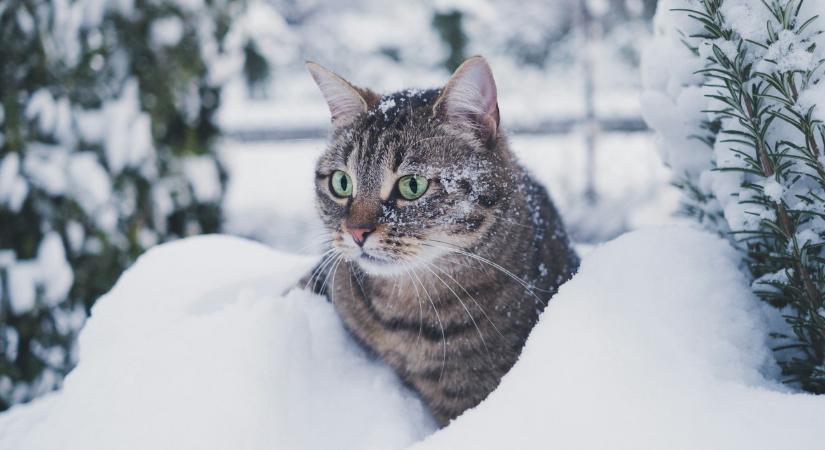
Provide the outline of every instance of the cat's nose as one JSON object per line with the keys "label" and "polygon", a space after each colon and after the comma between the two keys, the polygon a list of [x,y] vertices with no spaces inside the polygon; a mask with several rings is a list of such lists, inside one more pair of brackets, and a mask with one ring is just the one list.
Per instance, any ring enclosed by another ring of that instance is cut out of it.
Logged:
{"label": "cat's nose", "polygon": [[375,231],[375,227],[370,225],[359,225],[347,227],[349,232],[352,236],[357,245],[362,247],[367,239],[368,235]]}

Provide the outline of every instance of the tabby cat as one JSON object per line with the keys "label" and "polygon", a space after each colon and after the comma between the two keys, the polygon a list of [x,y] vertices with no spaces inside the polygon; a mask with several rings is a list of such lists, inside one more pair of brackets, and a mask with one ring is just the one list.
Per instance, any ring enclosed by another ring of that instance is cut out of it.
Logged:
{"label": "tabby cat", "polygon": [[577,269],[579,261],[547,192],[517,162],[499,125],[496,85],[485,58],[473,57],[462,64],[442,89],[407,90],[383,96],[357,87],[315,63],[306,64],[331,110],[333,128],[328,147],[316,165],[317,208],[329,235],[329,249],[315,269],[301,281],[330,300],[348,330],[362,345],[382,358],[418,393],[441,426],[483,400],[515,363],[530,332],[550,297]]}

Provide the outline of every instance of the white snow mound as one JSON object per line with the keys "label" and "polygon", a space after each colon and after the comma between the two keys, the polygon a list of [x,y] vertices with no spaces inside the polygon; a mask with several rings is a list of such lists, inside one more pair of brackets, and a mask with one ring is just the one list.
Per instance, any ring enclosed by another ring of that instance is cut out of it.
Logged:
{"label": "white snow mound", "polygon": [[528,341],[521,358],[487,400],[414,449],[672,449],[766,449],[773,448],[821,449],[825,397],[790,393],[763,378],[765,371],[773,371],[759,301],[751,295],[747,281],[737,268],[738,257],[724,240],[685,227],[635,231],[605,245],[586,256],[576,277],[564,285],[551,302]]}
{"label": "white snow mound", "polygon": [[421,404],[384,365],[369,360],[347,335],[328,302],[304,291],[283,292],[311,267],[313,260],[283,254],[246,240],[221,236],[207,236],[183,240],[152,249],[124,274],[113,289],[96,304],[91,317],[81,334],[79,362],[58,393],[0,416],[0,448],[20,450],[213,449],[400,449],[430,433],[434,426]]}
{"label": "white snow mound", "polygon": [[765,339],[764,311],[737,267],[738,257],[722,239],[683,227],[633,232],[587,254],[579,273],[558,292],[529,340],[520,361],[485,402],[426,439],[434,428],[422,406],[384,366],[369,360],[345,334],[329,303],[300,290],[279,296],[313,261],[279,253],[246,241],[224,237],[193,238],[159,247],[142,258],[97,305],[80,339],[80,362],[60,392],[0,416],[0,448],[25,450],[126,449],[393,449],[412,445],[416,449],[698,449],[821,448],[825,398],[791,392],[765,379],[775,371]]}

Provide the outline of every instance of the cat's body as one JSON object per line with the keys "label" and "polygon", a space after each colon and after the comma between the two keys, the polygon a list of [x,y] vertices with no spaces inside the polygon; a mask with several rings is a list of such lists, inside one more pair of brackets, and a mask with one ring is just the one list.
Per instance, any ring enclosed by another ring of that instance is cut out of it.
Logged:
{"label": "cat's body", "polygon": [[[328,150],[320,159],[316,176],[319,212],[331,235],[332,248],[304,283],[328,297],[354,337],[389,364],[407,384],[417,391],[441,425],[483,400],[517,360],[526,339],[549,298],[577,270],[578,258],[570,246],[561,221],[546,191],[516,162],[498,125],[498,112],[492,79],[482,58],[474,58],[459,69],[444,89],[425,91],[406,91],[382,97],[354,87],[317,66],[310,67],[329,103],[335,126]],[[351,98],[346,102],[345,95],[358,95],[362,104]],[[478,97],[478,108],[473,109],[472,96]]]}

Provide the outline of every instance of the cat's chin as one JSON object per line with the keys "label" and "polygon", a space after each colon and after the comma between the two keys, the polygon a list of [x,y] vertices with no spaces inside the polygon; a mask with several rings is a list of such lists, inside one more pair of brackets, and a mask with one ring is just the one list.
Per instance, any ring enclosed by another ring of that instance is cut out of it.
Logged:
{"label": "cat's chin", "polygon": [[408,269],[405,265],[398,262],[377,258],[369,255],[365,253],[361,253],[360,255],[354,258],[354,262],[356,262],[361,269],[369,275],[391,277],[402,275],[406,273]]}

